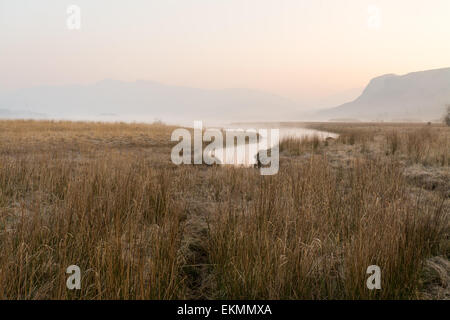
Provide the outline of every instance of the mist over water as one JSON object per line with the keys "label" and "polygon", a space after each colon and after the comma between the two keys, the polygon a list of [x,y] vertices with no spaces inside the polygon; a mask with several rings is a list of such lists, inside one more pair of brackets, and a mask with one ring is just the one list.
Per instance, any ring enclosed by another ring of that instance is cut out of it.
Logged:
{"label": "mist over water", "polygon": [[[245,143],[245,145],[237,145],[229,146],[227,145],[223,148],[215,150],[214,156],[220,164],[248,167],[256,165],[258,161],[258,153],[276,147],[283,139],[292,138],[299,138],[299,139],[317,136],[321,140],[329,138],[336,138],[339,136],[333,133],[311,129],[292,127],[277,126],[276,124],[265,123],[261,126],[268,131],[268,136],[259,136],[256,143]],[[250,124],[243,124],[239,125],[226,125],[219,128],[222,129],[227,133],[234,134],[239,133],[244,135],[248,132],[257,131],[263,128]],[[275,140],[271,139],[271,130],[274,130],[278,130],[278,139]]]}

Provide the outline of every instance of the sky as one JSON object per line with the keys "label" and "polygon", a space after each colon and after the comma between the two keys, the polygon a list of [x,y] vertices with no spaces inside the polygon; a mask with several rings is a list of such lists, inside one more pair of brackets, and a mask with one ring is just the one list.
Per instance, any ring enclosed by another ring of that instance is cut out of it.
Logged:
{"label": "sky", "polygon": [[[296,101],[318,100],[357,88],[363,88],[371,78],[388,73],[404,74],[409,72],[450,67],[450,0],[307,0],[77,0],[0,0],[0,91],[44,85],[86,84],[108,79],[128,81],[149,80],[175,85],[204,88],[249,88],[262,90],[288,97]],[[79,29],[73,29],[77,16],[67,10],[73,4],[80,9]]]}

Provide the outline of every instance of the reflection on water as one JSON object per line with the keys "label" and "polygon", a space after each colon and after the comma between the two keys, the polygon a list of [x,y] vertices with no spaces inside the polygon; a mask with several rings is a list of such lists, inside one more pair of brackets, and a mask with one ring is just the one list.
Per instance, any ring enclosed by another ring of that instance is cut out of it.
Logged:
{"label": "reflection on water", "polygon": [[[324,140],[330,137],[336,139],[338,135],[333,133],[315,130],[311,129],[282,127],[283,128],[267,128],[269,134],[265,135],[259,134],[256,141],[251,139],[243,143],[236,139],[238,142],[234,143],[232,147],[227,146],[222,148],[217,148],[207,152],[208,156],[215,159],[217,164],[250,167],[257,165],[259,161],[264,162],[264,157],[267,157],[266,150],[276,148],[278,148],[279,144],[283,139],[290,138],[301,138],[317,136],[319,139]],[[260,132],[254,128],[236,128],[228,127],[227,129],[223,129],[227,134],[236,136],[248,134],[250,132]],[[272,129],[278,129],[278,134],[276,140],[271,134]]]}

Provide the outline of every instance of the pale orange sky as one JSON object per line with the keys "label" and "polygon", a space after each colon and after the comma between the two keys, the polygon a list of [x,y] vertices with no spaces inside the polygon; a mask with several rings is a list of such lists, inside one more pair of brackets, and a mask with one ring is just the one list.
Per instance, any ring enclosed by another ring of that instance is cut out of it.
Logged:
{"label": "pale orange sky", "polygon": [[[206,88],[244,87],[265,90],[298,100],[319,99],[348,89],[364,87],[372,77],[388,73],[404,73],[437,68],[450,67],[450,0],[342,0],[338,1],[266,0],[147,0],[120,1],[114,0],[79,1],[51,0],[30,1],[22,0],[0,0],[0,91],[39,85],[58,84],[89,83],[108,78],[130,81],[139,80],[151,80],[169,84]],[[68,30],[66,8],[73,4],[81,8],[81,30]]]}

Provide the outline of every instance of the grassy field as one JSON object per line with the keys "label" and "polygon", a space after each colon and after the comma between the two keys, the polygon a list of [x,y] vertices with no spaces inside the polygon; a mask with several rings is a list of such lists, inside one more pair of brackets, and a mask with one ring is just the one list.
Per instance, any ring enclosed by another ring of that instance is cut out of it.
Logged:
{"label": "grassy field", "polygon": [[[284,126],[299,126],[339,133],[339,138],[322,141],[316,137],[305,139],[286,139],[281,142],[280,172],[273,176],[261,176],[258,169],[211,166],[174,166],[170,160],[172,127],[162,125],[18,121],[0,121],[0,299],[419,299],[450,299],[449,227],[450,201],[450,128],[443,125],[401,124],[289,123]],[[382,269],[382,289],[371,291],[366,288],[367,266],[376,264]],[[78,264],[82,272],[81,290],[66,289],[66,267]]]}

